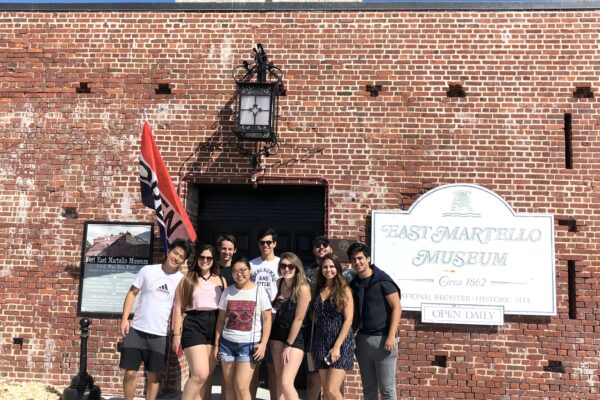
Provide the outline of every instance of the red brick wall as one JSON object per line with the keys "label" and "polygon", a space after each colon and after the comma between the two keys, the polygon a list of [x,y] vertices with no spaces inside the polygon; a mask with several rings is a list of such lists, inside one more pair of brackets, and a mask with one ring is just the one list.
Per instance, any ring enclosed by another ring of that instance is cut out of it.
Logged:
{"label": "red brick wall", "polygon": [[[329,232],[333,237],[368,238],[371,209],[407,207],[426,190],[450,182],[478,183],[499,193],[518,212],[545,212],[577,221],[577,233],[556,224],[558,316],[554,317],[509,317],[499,328],[422,325],[419,313],[403,313],[398,376],[399,395],[408,398],[598,398],[600,391],[599,341],[600,181],[600,144],[597,99],[574,99],[575,86],[600,87],[599,12],[443,12],[89,12],[75,12],[3,12],[0,17],[0,220],[1,337],[0,378],[47,380],[64,387],[77,371],[79,344],[76,312],[83,224],[86,220],[153,221],[153,214],[139,203],[137,161],[144,109],[173,178],[186,198],[186,182],[249,182],[252,169],[231,143],[230,110],[234,87],[230,70],[248,57],[253,43],[262,42],[274,63],[286,72],[287,96],[281,99],[280,150],[266,160],[265,185],[275,175],[326,179],[330,195]],[[121,380],[117,355],[118,321],[93,319],[88,369],[106,393],[119,393]],[[568,316],[567,259],[576,261],[577,319]],[[573,114],[573,169],[565,169],[563,113]],[[462,83],[466,98],[447,98],[448,83]],[[359,398],[357,375],[349,377],[347,398]],[[544,372],[549,361],[562,361],[566,373]],[[172,95],[154,95],[158,83],[170,83]],[[365,85],[382,84],[379,97],[370,97]],[[432,366],[435,356],[447,356],[447,368]],[[90,94],[75,93],[80,82],[89,82]],[[68,207],[77,209],[77,219],[62,216]],[[24,346],[13,345],[13,338],[24,338]]]}

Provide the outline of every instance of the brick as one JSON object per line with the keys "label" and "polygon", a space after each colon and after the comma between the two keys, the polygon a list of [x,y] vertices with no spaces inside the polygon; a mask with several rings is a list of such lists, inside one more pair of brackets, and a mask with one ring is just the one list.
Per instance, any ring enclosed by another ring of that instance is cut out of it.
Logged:
{"label": "brick", "polygon": [[[250,54],[249,34],[263,43],[272,61],[286,73],[287,96],[280,98],[280,150],[265,160],[265,178],[274,183],[327,184],[330,194],[329,235],[364,240],[370,237],[370,210],[408,207],[425,191],[450,182],[478,183],[501,194],[519,212],[545,212],[577,220],[577,233],[556,224],[558,316],[546,318],[511,316],[496,330],[459,326],[429,327],[420,323],[420,313],[403,313],[397,391],[404,398],[504,399],[513,398],[597,398],[600,283],[598,277],[600,210],[600,142],[597,99],[574,99],[572,93],[578,85],[589,85],[598,94],[596,35],[600,28],[600,10],[577,11],[409,11],[185,12],[179,11],[49,12],[3,11],[0,17],[0,203],[0,271],[4,296],[0,296],[1,378],[45,380],[64,388],[78,369],[79,333],[76,313],[83,221],[90,220],[154,221],[153,213],[139,203],[137,164],[143,109],[147,111],[168,168],[194,220],[193,183],[248,183],[252,172],[248,160],[237,153],[231,130],[229,104],[235,89],[230,71]],[[121,393],[121,373],[118,368],[118,320],[94,319],[87,368],[105,393]],[[577,320],[568,319],[566,259],[577,261]],[[563,113],[572,113],[574,169],[565,169]],[[165,384],[171,389],[179,388],[187,372],[185,364],[171,359],[173,373]],[[360,380],[356,370],[347,377],[346,399],[361,399]],[[462,83],[466,98],[446,98],[448,83]],[[566,374],[543,372],[550,359],[564,362]],[[442,369],[431,365],[434,355],[446,354],[449,367]],[[383,84],[379,97],[368,97],[366,84]],[[158,83],[170,83],[172,95],[154,95]],[[66,207],[76,208],[79,218],[70,221],[61,216]],[[80,82],[90,82],[91,94],[76,94]],[[12,344],[12,337],[24,337],[24,348]]]}

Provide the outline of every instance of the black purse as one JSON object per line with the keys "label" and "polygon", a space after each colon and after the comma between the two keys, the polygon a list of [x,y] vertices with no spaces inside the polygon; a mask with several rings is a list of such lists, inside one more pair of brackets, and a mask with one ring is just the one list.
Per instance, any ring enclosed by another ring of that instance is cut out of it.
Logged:
{"label": "black purse", "polygon": [[314,336],[314,332],[315,320],[316,316],[314,310],[313,310],[312,314],[311,323],[310,342],[308,351],[306,353],[307,362],[307,366],[308,372],[313,373],[318,371],[318,369],[314,360],[312,353],[312,344]]}

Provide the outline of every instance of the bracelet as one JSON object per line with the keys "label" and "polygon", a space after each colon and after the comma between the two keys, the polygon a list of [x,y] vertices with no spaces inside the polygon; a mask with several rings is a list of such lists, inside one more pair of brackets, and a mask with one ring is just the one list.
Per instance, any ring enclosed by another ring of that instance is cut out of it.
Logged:
{"label": "bracelet", "polygon": [[290,344],[290,343],[286,341],[286,345],[289,347],[293,347],[293,344]]}

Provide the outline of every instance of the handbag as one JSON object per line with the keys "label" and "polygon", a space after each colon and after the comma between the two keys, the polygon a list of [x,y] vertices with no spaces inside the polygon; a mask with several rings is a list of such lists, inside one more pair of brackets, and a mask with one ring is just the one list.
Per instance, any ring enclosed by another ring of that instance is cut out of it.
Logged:
{"label": "handbag", "polygon": [[315,317],[315,313],[313,310],[313,314],[311,320],[311,326],[310,343],[309,348],[307,354],[307,364],[308,372],[312,373],[317,371],[316,363],[315,362],[311,351],[312,349],[314,333]]}
{"label": "handbag", "polygon": [[309,352],[308,354],[307,352],[307,364],[308,372],[311,373],[317,372],[316,364],[312,355],[313,354]]}

